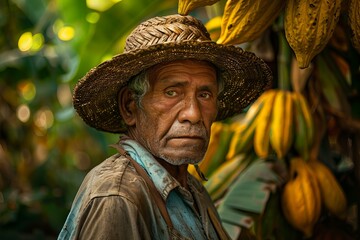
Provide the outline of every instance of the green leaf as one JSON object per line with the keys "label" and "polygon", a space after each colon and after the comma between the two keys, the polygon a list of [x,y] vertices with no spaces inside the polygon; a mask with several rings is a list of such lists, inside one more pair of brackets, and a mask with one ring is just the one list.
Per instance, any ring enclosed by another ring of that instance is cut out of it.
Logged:
{"label": "green leaf", "polygon": [[224,226],[232,238],[235,239],[238,237],[236,228],[241,227],[249,228],[253,227],[255,221],[254,217],[263,213],[270,195],[270,193],[276,191],[276,184],[280,182],[279,177],[273,172],[272,167],[273,164],[262,159],[257,159],[243,172],[231,186],[219,205],[218,210],[220,217],[225,224]]}
{"label": "green leaf", "polygon": [[334,70],[336,67],[332,66],[331,61],[330,62],[331,56],[324,57],[323,54],[318,56],[316,62],[318,70],[319,80],[321,86],[321,90],[323,95],[326,100],[328,105],[333,109],[337,111],[343,112],[348,114],[350,111],[350,107],[343,85],[345,85],[340,83],[346,81],[337,77]]}
{"label": "green leaf", "polygon": [[284,217],[282,211],[281,201],[280,199],[281,195],[280,191],[270,195],[266,208],[264,212],[260,217],[256,225],[256,231],[258,239],[275,240],[290,240],[301,239],[302,234],[298,231],[293,228]]}

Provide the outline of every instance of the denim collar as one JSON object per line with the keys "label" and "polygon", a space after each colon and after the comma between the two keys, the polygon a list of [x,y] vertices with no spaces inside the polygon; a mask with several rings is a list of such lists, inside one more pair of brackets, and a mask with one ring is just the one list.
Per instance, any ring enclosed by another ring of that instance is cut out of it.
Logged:
{"label": "denim collar", "polygon": [[160,193],[165,202],[170,192],[175,188],[180,186],[179,182],[169,174],[167,170],[154,158],[152,154],[141,145],[139,143],[125,135],[123,135],[120,139],[119,143],[124,149],[137,163],[143,167],[153,182],[155,186]]}

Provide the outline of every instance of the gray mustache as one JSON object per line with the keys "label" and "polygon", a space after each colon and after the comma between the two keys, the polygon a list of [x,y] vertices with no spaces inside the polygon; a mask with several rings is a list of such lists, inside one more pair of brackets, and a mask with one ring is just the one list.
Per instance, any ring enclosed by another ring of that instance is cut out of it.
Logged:
{"label": "gray mustache", "polygon": [[172,138],[189,137],[195,137],[207,139],[209,137],[205,128],[200,126],[198,127],[184,128],[180,128],[172,129],[170,130],[168,135],[167,136],[168,138]]}

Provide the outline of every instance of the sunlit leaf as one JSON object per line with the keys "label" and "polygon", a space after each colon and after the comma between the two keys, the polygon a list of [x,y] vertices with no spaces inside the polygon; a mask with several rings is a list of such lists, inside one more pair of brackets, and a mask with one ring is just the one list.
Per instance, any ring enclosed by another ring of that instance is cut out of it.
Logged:
{"label": "sunlit leaf", "polygon": [[99,11],[105,11],[110,8],[115,4],[122,0],[86,0],[87,6],[92,9]]}
{"label": "sunlit leaf", "polygon": [[[276,185],[279,181],[278,176],[272,171],[272,163],[259,159],[251,164],[237,179],[232,185],[222,200],[218,208],[219,214],[223,222],[227,223],[226,227],[228,231],[235,234],[237,232],[233,230],[239,227],[249,228],[253,227],[254,221],[253,216],[261,214],[265,208],[271,192],[276,191]],[[236,240],[236,236],[233,236]]]}

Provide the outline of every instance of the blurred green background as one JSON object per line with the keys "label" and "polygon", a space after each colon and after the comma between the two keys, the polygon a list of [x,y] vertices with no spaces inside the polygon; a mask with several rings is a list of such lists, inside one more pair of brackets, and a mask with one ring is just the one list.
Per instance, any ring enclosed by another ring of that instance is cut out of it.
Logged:
{"label": "blurred green background", "polygon": [[[117,141],[119,135],[103,133],[86,126],[74,111],[72,104],[72,90],[75,84],[88,70],[114,55],[122,52],[126,37],[137,24],[153,16],[177,13],[178,0],[0,0],[0,187],[0,239],[56,239],[68,213],[73,199],[85,175],[90,169],[115,152],[108,145]],[[360,203],[358,195],[353,186],[358,186],[360,154],[357,148],[360,144],[360,125],[358,120],[360,115],[359,101],[359,55],[350,47],[343,55],[351,68],[351,89],[340,95],[346,98],[345,106],[350,106],[354,119],[342,115],[338,116],[336,125],[333,117],[328,118],[328,125],[319,127],[328,128],[327,135],[336,149],[329,152],[329,145],[321,152],[322,158],[352,159],[354,163],[354,177],[358,182],[345,190],[352,203]],[[265,36],[245,46],[266,61],[273,70],[275,81],[281,73],[281,69],[289,72],[290,64],[276,54],[282,52],[284,44],[268,40],[269,31]],[[205,22],[222,14],[225,1],[221,1],[212,6],[197,9],[190,13]],[[333,42],[347,44],[345,34],[336,34],[328,49],[337,49]],[[352,138],[333,140],[340,135],[339,127],[346,130],[345,135],[351,133]],[[282,36],[275,21],[271,34]],[[324,86],[319,95],[325,95],[324,99],[334,101],[326,95]],[[277,213],[279,207],[270,205],[270,209]],[[287,239],[283,229],[278,229]],[[358,215],[360,211],[357,207],[354,211]],[[352,143],[349,139],[357,140]]]}
{"label": "blurred green background", "polygon": [[171,0],[0,0],[0,176],[0,239],[55,239],[63,224],[77,190],[85,174],[94,166],[114,152],[107,146],[117,141],[118,136],[113,134],[104,134],[86,126],[73,110],[72,103],[72,90],[77,81],[92,67],[122,51],[126,35],[142,20],[157,15],[177,13],[177,0]]}

